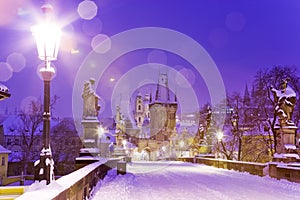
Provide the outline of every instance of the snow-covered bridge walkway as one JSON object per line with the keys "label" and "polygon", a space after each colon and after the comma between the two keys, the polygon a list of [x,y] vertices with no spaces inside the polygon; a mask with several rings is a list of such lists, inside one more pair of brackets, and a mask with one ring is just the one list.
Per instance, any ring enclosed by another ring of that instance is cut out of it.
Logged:
{"label": "snow-covered bridge walkway", "polygon": [[266,200],[270,199],[275,200],[291,200],[300,199],[300,183],[293,183],[283,180],[278,180],[267,177],[261,177],[233,171],[215,168],[203,165],[178,162],[134,162],[127,165],[128,174],[124,175],[116,175],[116,170],[111,170],[105,178],[99,185],[98,189],[93,198],[95,200],[117,200],[134,199],[151,200],[184,200],[188,199],[207,200]]}

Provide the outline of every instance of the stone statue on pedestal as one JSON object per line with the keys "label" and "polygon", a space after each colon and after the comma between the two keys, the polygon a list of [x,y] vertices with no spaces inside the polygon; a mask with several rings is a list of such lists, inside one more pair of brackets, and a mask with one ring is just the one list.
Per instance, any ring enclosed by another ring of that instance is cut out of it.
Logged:
{"label": "stone statue on pedestal", "polygon": [[100,99],[101,98],[97,95],[92,87],[94,85],[95,81],[95,80],[91,78],[90,80],[85,82],[84,85],[83,94],[82,92],[83,104],[83,119],[87,118],[88,117],[97,117],[100,109],[100,105],[99,107],[98,102]]}
{"label": "stone statue on pedestal", "polygon": [[288,84],[289,78],[282,80],[280,89],[275,89],[272,85],[270,89],[274,96],[274,101],[276,104],[275,109],[276,119],[274,128],[276,137],[276,154],[284,154],[285,156],[290,155],[296,152],[295,140],[295,136],[297,131],[297,126],[296,128],[294,121],[293,123],[292,117],[294,109],[296,102],[296,93]]}
{"label": "stone statue on pedestal", "polygon": [[97,95],[92,87],[94,85],[95,81],[92,77],[87,81],[85,81],[82,95],[83,101],[83,111],[82,120],[81,122],[83,126],[83,142],[85,147],[90,148],[97,148],[98,144],[97,145],[99,134],[99,127],[100,123],[97,117],[98,117],[98,113],[100,109],[100,107],[98,104],[100,97]]}
{"label": "stone statue on pedestal", "polygon": [[294,125],[294,123],[292,120],[292,116],[296,102],[296,93],[288,84],[289,79],[287,78],[288,79],[283,79],[281,84],[281,88],[278,90],[271,86],[271,92],[272,92],[274,96],[274,100],[277,104],[275,108],[276,115],[278,118],[276,126],[277,125],[282,126],[290,125]]}

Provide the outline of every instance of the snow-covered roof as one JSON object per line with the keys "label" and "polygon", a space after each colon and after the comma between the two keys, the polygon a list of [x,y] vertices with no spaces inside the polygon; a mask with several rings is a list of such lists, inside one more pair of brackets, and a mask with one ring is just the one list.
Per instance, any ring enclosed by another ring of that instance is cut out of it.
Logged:
{"label": "snow-covered roof", "polygon": [[292,144],[286,144],[284,145],[285,149],[290,149],[295,150],[296,148],[296,146]]}
{"label": "snow-covered roof", "polygon": [[9,89],[4,85],[0,83],[0,91],[7,93],[9,93]]}
{"label": "snow-covered roof", "polygon": [[6,153],[11,153],[11,151],[5,148],[1,145],[0,146],[0,154],[3,153],[1,154]]}
{"label": "snow-covered roof", "polygon": [[4,85],[0,83],[0,100],[6,98],[10,97],[12,95],[9,93],[9,89]]}

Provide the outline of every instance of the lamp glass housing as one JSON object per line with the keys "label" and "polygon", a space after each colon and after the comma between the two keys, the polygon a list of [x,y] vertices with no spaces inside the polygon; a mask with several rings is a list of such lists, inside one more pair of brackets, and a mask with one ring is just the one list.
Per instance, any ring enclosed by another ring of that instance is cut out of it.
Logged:
{"label": "lamp glass housing", "polygon": [[37,25],[32,27],[31,30],[35,38],[37,47],[38,53],[39,58],[44,61],[49,61],[56,60],[57,58],[61,35],[61,31],[59,27],[54,24],[48,23],[43,24]]}

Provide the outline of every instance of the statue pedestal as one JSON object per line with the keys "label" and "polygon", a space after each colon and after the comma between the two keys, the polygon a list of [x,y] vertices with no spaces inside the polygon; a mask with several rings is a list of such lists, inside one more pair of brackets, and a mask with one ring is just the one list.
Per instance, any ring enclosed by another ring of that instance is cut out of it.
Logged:
{"label": "statue pedestal", "polygon": [[276,153],[274,156],[273,161],[284,162],[292,162],[300,156],[298,155],[295,143],[295,138],[297,130],[297,127],[293,125],[289,125],[291,126],[281,126],[283,127],[277,126],[276,125],[275,130],[277,137]]}
{"label": "statue pedestal", "polygon": [[83,143],[84,147],[89,148],[98,148],[98,146],[97,142],[99,137],[99,133],[98,132],[100,123],[97,117],[85,117],[81,122],[83,126]]}
{"label": "statue pedestal", "polygon": [[76,168],[78,169],[82,167],[91,163],[96,162],[100,160],[100,153],[98,145],[98,131],[100,123],[97,117],[85,117],[81,122],[83,126],[83,144],[84,148],[80,149],[80,154],[78,158],[76,158]]}
{"label": "statue pedestal", "polygon": [[118,146],[114,148],[114,151],[112,155],[114,157],[126,156],[126,153],[124,148],[122,147],[118,147]]}

